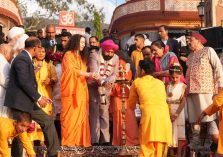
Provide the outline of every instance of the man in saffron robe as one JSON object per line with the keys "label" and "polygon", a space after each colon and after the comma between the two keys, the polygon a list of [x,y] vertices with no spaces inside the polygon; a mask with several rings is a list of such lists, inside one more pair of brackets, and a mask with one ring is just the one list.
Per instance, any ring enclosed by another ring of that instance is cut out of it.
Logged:
{"label": "man in saffron robe", "polygon": [[165,87],[163,82],[153,77],[152,75],[154,71],[155,67],[154,63],[152,61],[142,60],[139,65],[142,70],[142,77],[136,79],[133,83],[130,89],[129,100],[128,108],[135,109],[136,103],[138,99],[140,103],[140,109],[142,114],[140,122],[139,137],[141,150],[139,154],[140,157],[166,157],[167,155],[168,144],[171,144],[172,138],[172,127],[170,119],[168,104],[166,102],[166,96]]}

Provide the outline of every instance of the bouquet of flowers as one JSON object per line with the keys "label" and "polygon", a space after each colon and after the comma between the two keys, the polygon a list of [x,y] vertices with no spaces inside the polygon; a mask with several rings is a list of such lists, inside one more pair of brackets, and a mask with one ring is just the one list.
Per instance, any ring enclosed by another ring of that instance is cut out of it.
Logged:
{"label": "bouquet of flowers", "polygon": [[63,53],[63,52],[57,50],[57,46],[55,45],[51,48],[53,49],[49,49],[47,53],[50,60],[54,61],[55,62],[56,61],[61,62],[62,61]]}

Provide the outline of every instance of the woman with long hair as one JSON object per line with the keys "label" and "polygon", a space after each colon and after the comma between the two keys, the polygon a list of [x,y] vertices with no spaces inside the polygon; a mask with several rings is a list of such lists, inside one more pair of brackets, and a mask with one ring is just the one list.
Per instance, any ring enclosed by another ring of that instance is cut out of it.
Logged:
{"label": "woman with long hair", "polygon": [[77,34],[71,37],[67,52],[64,55],[62,62],[61,88],[61,116],[62,142],[62,146],[82,146],[87,147],[91,145],[90,138],[90,131],[88,115],[88,90],[87,85],[86,78],[93,78],[97,75],[87,72],[87,51],[86,40],[84,36]]}

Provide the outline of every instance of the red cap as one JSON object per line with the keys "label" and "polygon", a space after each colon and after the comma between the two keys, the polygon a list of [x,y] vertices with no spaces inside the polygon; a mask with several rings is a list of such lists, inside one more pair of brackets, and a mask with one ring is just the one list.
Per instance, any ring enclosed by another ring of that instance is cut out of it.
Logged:
{"label": "red cap", "polygon": [[191,35],[193,37],[200,41],[202,44],[205,44],[207,41],[204,36],[196,32],[192,32]]}

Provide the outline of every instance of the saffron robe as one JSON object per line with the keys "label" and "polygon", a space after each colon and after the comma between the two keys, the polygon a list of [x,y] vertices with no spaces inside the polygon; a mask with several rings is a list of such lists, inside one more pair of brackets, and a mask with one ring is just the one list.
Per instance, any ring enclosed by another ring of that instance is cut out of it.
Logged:
{"label": "saffron robe", "polygon": [[223,152],[223,119],[222,121],[223,113],[223,89],[219,90],[219,92],[215,97],[214,95],[213,102],[213,103],[205,109],[205,113],[210,116],[219,111],[219,135],[218,144],[217,153],[221,154],[222,156]]}
{"label": "saffron robe", "polygon": [[[112,91],[112,98],[111,105],[113,108],[113,136],[112,145],[116,146],[120,146],[122,143],[121,144],[122,138],[121,140],[122,134],[122,106],[121,89],[121,85],[117,83],[116,82],[115,86]],[[129,95],[129,87],[126,86],[125,89],[126,96],[125,101],[125,116],[126,136],[126,145],[129,146],[139,145],[138,127],[136,119],[134,110],[127,108],[128,99]],[[132,76],[132,74],[131,69],[129,72],[125,74],[125,79],[130,80],[131,80]],[[126,63],[125,61],[120,59],[118,64],[125,68]]]}
{"label": "saffron robe", "polygon": [[88,91],[86,79],[85,77],[80,75],[81,72],[86,72],[87,68],[86,63],[82,59],[80,55],[74,52],[67,51],[64,56],[62,63],[61,88],[60,90],[61,94],[61,119],[62,141],[62,146],[82,146],[86,147],[90,146],[90,131],[88,115]]}
{"label": "saffron robe", "polygon": [[19,133],[17,133],[15,126],[16,121],[12,120],[12,119],[0,117],[0,157],[11,157],[9,148],[8,144],[8,140],[11,139],[11,140],[16,137],[18,136],[21,141],[23,146],[25,149],[27,153],[27,154],[31,155],[35,155],[35,152],[32,145],[31,141],[27,135],[27,132]]}
{"label": "saffron robe", "polygon": [[[141,150],[140,154],[145,154],[140,156],[143,156],[148,157],[151,155],[146,152],[151,152],[151,148],[146,146],[146,145],[150,145],[152,141],[152,143],[156,143],[171,144],[172,142],[172,126],[170,118],[168,105],[166,102],[166,95],[164,83],[158,79],[156,79],[149,75],[147,75],[140,78],[137,78],[133,83],[130,89],[129,102],[128,107],[132,109],[135,109],[136,103],[139,99],[141,114],[141,116],[139,132],[139,138]],[[152,150],[155,151],[159,151],[157,150]]]}

